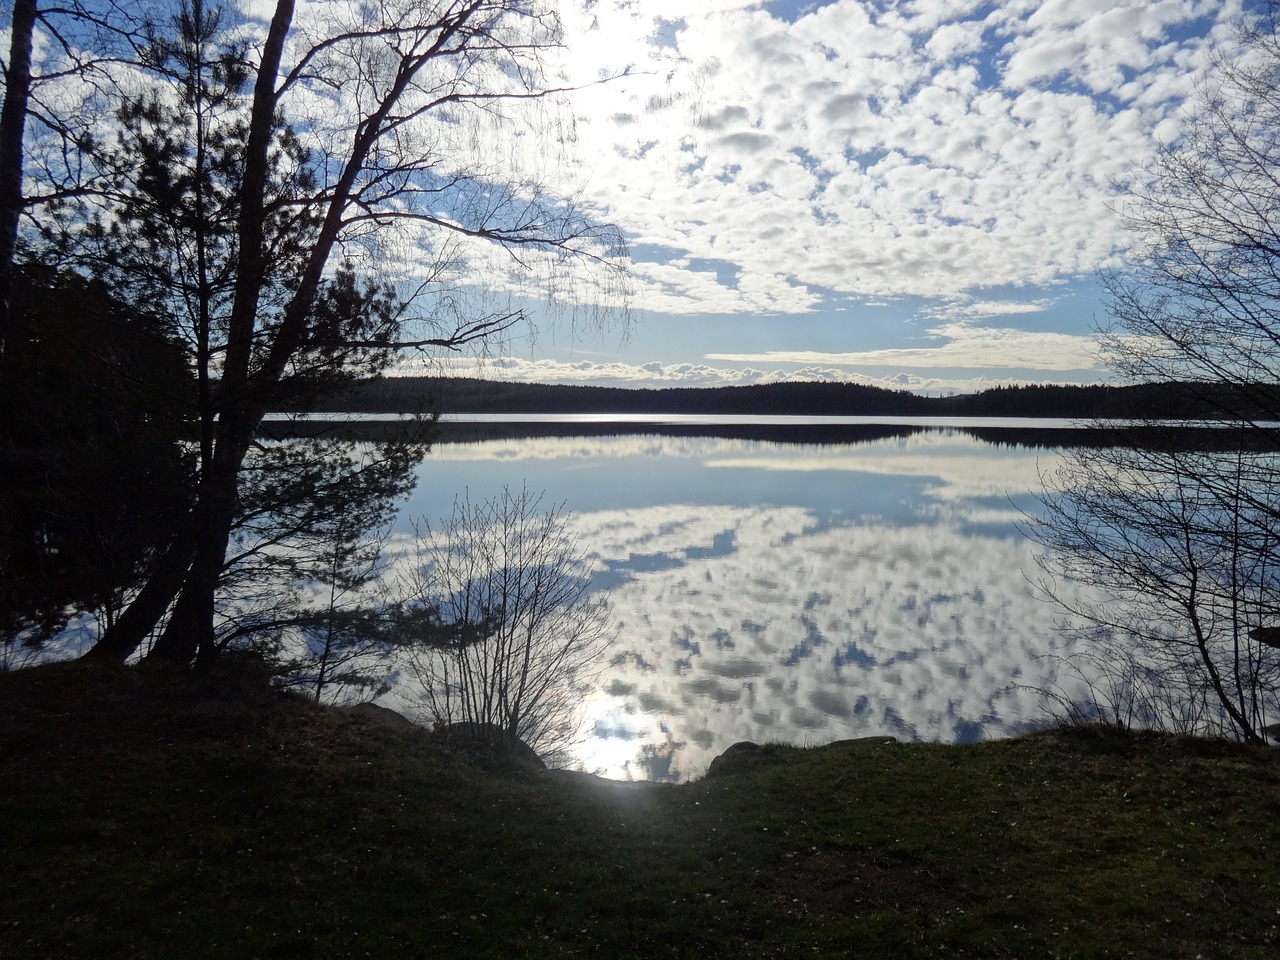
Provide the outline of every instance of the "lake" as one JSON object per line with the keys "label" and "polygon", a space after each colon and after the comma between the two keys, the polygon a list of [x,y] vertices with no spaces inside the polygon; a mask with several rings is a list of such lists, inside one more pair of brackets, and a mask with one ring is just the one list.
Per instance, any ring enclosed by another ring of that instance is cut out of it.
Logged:
{"label": "lake", "polygon": [[[790,443],[780,437],[808,435],[803,424],[764,424],[762,440],[723,417],[695,423],[663,418],[660,424],[630,423],[622,435],[534,436],[436,444],[421,467],[417,488],[401,512],[402,531],[414,516],[434,521],[449,513],[455,493],[466,489],[474,502],[522,485],[565,507],[589,557],[594,587],[607,593],[619,631],[610,662],[583,703],[583,737],[574,754],[582,768],[611,777],[678,781],[700,776],[714,757],[738,740],[816,744],[853,737],[888,734],[903,740],[965,742],[1013,735],[1048,719],[1040,689],[1055,683],[1055,658],[1067,652],[1054,627],[1058,610],[1035,596],[1037,547],[1019,529],[1025,511],[1036,510],[1040,476],[1058,463],[1057,448],[983,439],[1034,436],[1024,423],[986,421],[960,426],[848,424],[845,439]],[[556,433],[575,432],[562,418]]]}

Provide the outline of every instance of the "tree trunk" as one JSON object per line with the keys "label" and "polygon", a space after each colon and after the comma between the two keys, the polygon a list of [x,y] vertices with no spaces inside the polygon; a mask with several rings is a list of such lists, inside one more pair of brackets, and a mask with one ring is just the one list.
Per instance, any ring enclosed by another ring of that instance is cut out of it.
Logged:
{"label": "tree trunk", "polygon": [[13,260],[15,255],[19,221],[22,210],[23,142],[31,78],[32,38],[37,15],[36,0],[13,0],[10,49],[3,106],[0,110],[0,355],[4,352],[6,336],[10,328],[9,309]]}
{"label": "tree trunk", "polygon": [[91,658],[124,662],[134,653],[159,622],[181,590],[194,554],[194,542],[188,533],[175,536],[157,563],[143,588],[124,611],[112,623],[86,655]]}
{"label": "tree trunk", "polygon": [[[217,652],[213,625],[216,595],[236,514],[239,470],[263,415],[253,398],[254,388],[251,374],[254,334],[265,271],[264,211],[269,167],[269,150],[276,117],[277,95],[276,84],[285,41],[291,27],[294,0],[277,0],[255,82],[240,190],[239,247],[235,291],[228,326],[228,336],[217,404],[218,415],[212,459],[204,461],[197,503],[194,510],[195,538],[192,561],[171,618],[148,658],[189,666],[194,659],[207,659]],[[214,410],[202,410],[202,418],[212,418]]]}
{"label": "tree trunk", "polygon": [[211,547],[208,542],[210,538],[205,536],[196,551],[173,610],[164,630],[147,656],[148,661],[168,662],[185,667],[190,666],[200,653],[210,650],[214,645],[213,621],[216,590],[221,564],[210,574]]}
{"label": "tree trunk", "polygon": [[221,579],[238,506],[238,483],[240,467],[255,434],[261,418],[261,411],[240,411],[220,422],[223,434],[218,439],[214,462],[202,482],[194,512],[195,530],[193,557],[172,615],[148,658],[188,666],[198,657],[204,661],[216,653],[214,622],[217,590]]}

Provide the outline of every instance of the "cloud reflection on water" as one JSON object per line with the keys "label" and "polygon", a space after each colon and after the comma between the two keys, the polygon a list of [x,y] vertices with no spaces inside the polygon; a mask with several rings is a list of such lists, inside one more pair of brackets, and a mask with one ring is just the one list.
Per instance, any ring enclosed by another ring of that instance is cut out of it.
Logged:
{"label": "cloud reflection on water", "polygon": [[[588,734],[579,754],[585,768],[615,777],[684,779],[700,775],[713,757],[738,740],[811,743],[876,734],[944,742],[1010,735],[1043,716],[1037,693],[1055,642],[1052,610],[1034,597],[1023,572],[1034,570],[1034,548],[1015,529],[1020,509],[1050,455],[987,446],[968,435],[940,432],[863,444],[820,447],[714,439],[638,437],[504,441],[438,447],[425,467],[436,491],[488,484],[546,483],[549,499],[566,501],[600,587],[608,590],[620,632],[612,661],[586,705]],[[430,514],[426,497],[417,496],[408,510]]]}

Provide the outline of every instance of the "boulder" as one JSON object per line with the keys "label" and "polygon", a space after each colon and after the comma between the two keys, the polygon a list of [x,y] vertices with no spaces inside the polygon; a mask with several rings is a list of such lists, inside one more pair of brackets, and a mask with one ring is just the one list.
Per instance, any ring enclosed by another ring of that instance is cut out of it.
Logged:
{"label": "boulder", "polygon": [[479,758],[483,758],[522,768],[536,770],[546,770],[546,764],[528,744],[491,723],[463,721],[451,724],[437,723],[433,730],[433,736],[445,743],[451,749],[461,751]]}
{"label": "boulder", "polygon": [[709,778],[733,774],[757,766],[764,758],[766,751],[765,747],[750,741],[742,741],[732,745],[711,761],[705,776]]}
{"label": "boulder", "polygon": [[385,727],[404,730],[421,730],[422,728],[404,715],[396,711],[371,702],[361,702],[344,709],[351,715],[363,718]]}
{"label": "boulder", "polygon": [[[709,778],[733,774],[758,767],[767,762],[771,756],[779,756],[779,748],[764,746],[748,741],[742,741],[732,745],[712,761],[705,775]],[[879,746],[898,743],[897,738],[890,736],[869,736],[835,741],[818,748],[823,749]]]}

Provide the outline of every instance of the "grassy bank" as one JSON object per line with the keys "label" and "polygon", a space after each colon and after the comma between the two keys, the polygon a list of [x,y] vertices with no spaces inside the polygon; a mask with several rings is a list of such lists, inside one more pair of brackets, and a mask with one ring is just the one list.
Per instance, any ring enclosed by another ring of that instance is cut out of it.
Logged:
{"label": "grassy bank", "polygon": [[610,786],[586,777],[489,768],[442,753],[425,737],[340,711],[318,709],[250,682],[205,681],[67,664],[0,678],[0,957],[664,957],[1017,956],[1274,957],[1280,950],[1280,766],[1273,751],[1149,736],[1056,733],[974,746],[900,745],[769,751],[763,762],[743,772],[680,786]]}

